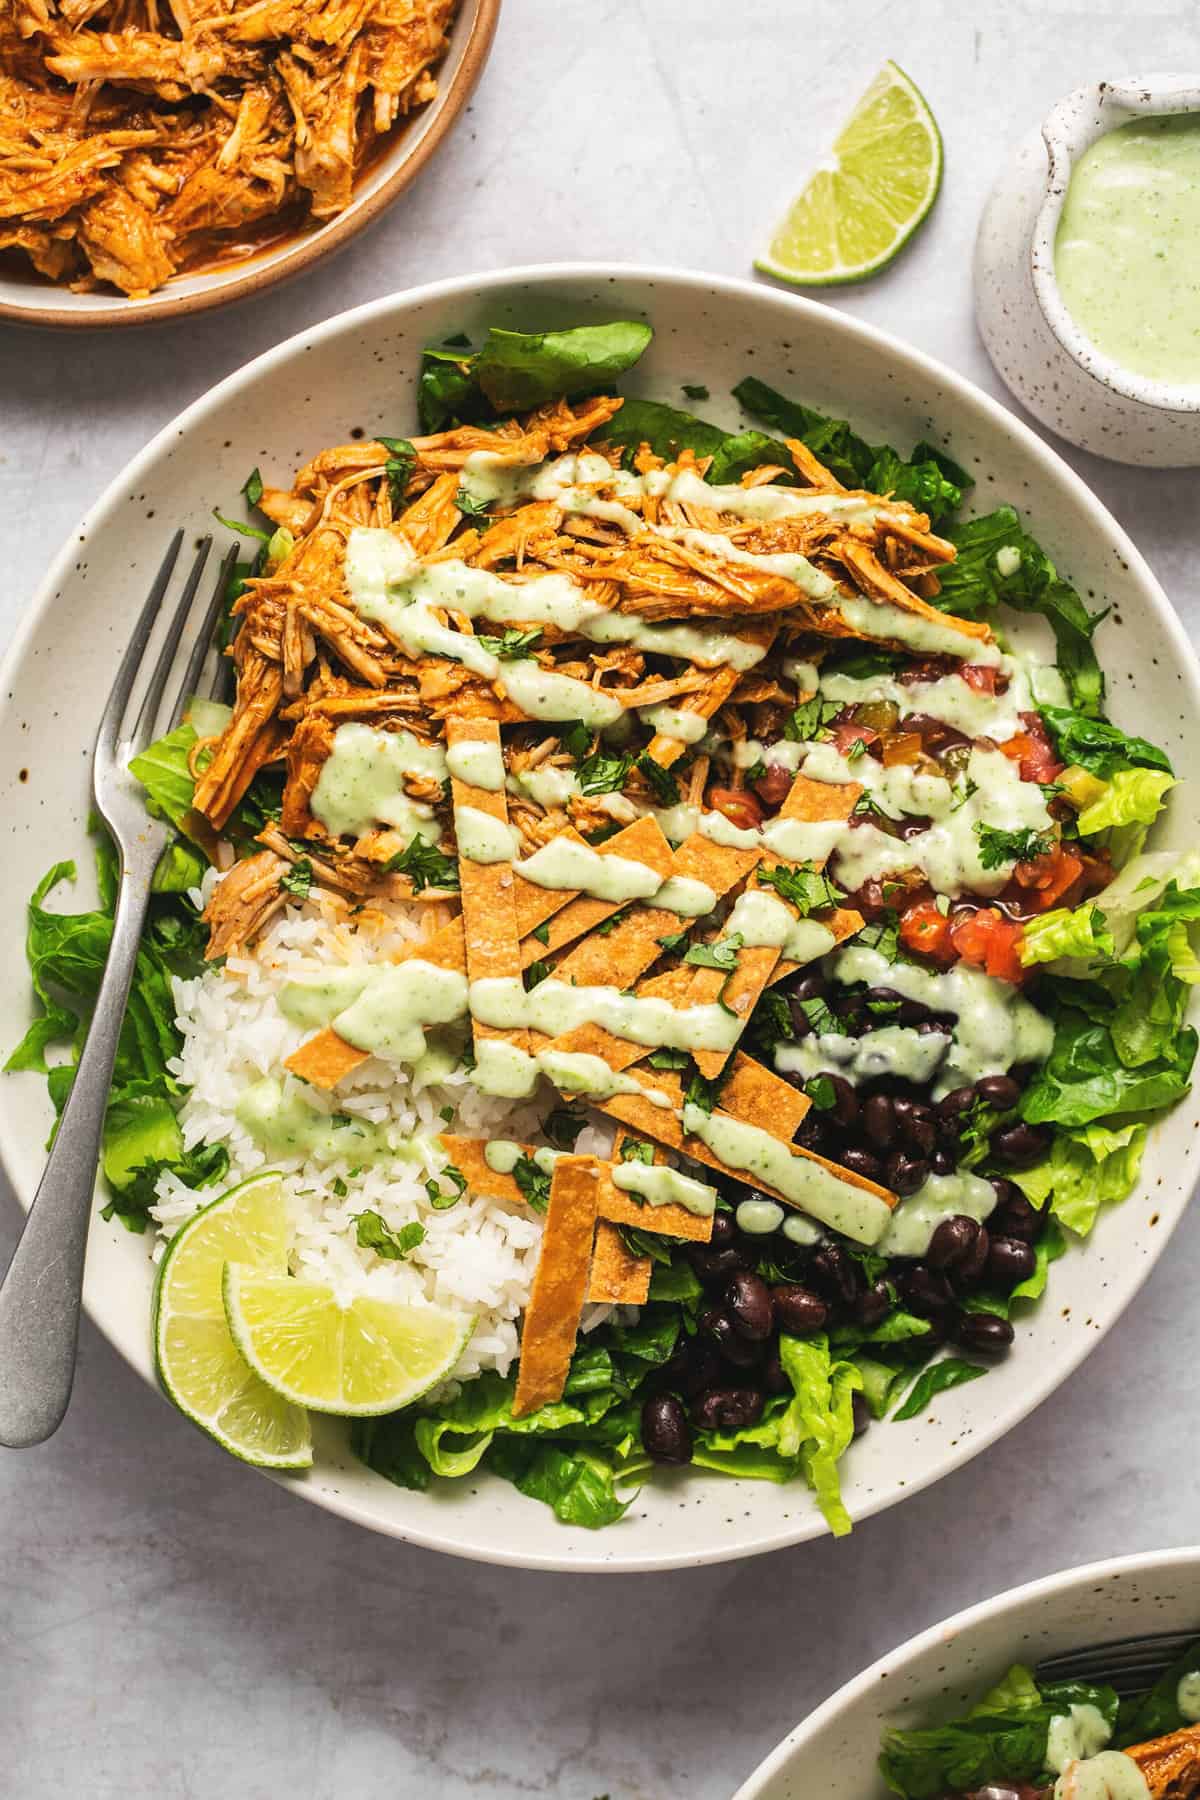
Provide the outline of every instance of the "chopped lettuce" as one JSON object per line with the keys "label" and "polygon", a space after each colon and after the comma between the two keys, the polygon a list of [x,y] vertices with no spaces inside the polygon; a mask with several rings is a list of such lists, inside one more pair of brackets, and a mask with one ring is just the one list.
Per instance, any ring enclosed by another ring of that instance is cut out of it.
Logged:
{"label": "chopped lettuce", "polygon": [[1173,1104],[1189,1091],[1191,1067],[1197,1050],[1197,1034],[1192,1027],[1182,1027],[1163,1043],[1159,1055],[1130,1066],[1123,1060],[1112,1028],[1113,1018],[1093,1017],[1083,1010],[1068,1005],[1058,1013],[1052,1054],[1026,1089],[1021,1102],[1021,1116],[1030,1123],[1053,1123],[1065,1126],[1083,1126],[1113,1115],[1158,1111]]}
{"label": "chopped lettuce", "polygon": [[1115,1691],[1072,1682],[1038,1686],[1029,1670],[1017,1664],[967,1716],[918,1730],[890,1730],[885,1733],[878,1767],[889,1788],[904,1800],[934,1800],[948,1790],[972,1789],[990,1784],[1034,1782],[1047,1773],[1047,1741],[1051,1720],[1076,1705],[1094,1705],[1111,1727],[1116,1725],[1119,1701]]}
{"label": "chopped lettuce", "polygon": [[650,325],[635,321],[619,321],[558,331],[526,333],[491,327],[481,348],[474,352],[467,341],[426,348],[418,390],[418,410],[423,430],[435,433],[451,423],[479,421],[533,409],[560,396],[574,398],[603,389],[641,358],[653,335]]}
{"label": "chopped lettuce", "polygon": [[1053,564],[1025,529],[1012,506],[1002,506],[988,515],[944,528],[957,550],[956,561],[940,568],[941,590],[934,604],[962,617],[977,617],[1002,604],[1045,617],[1053,630],[1057,646],[1059,668],[1067,684],[1075,711],[1086,716],[1098,713],[1104,694],[1104,681],[1092,643],[1092,634],[1103,615],[1091,615],[1075,590],[1059,576]]}
{"label": "chopped lettuce", "polygon": [[1020,948],[1021,962],[1026,966],[1042,963],[1058,962],[1065,958],[1080,959],[1090,966],[1094,963],[1112,960],[1115,954],[1114,941],[1104,912],[1095,903],[1074,909],[1058,908],[1026,921]]}
{"label": "chopped lettuce", "polygon": [[1108,780],[1105,791],[1079,814],[1077,822],[1080,836],[1091,837],[1102,832],[1109,832],[1106,842],[1115,867],[1121,867],[1142,850],[1149,828],[1161,810],[1165,795],[1176,783],[1175,777],[1166,771],[1139,767],[1119,770]]}
{"label": "chopped lettuce", "polygon": [[1123,768],[1135,766],[1160,769],[1173,774],[1170,763],[1164,752],[1144,739],[1127,735],[1109,722],[1063,708],[1042,704],[1040,711],[1054,742],[1060,760],[1067,765],[1077,765],[1103,779],[1108,779]]}
{"label": "chopped lettuce", "polygon": [[955,1358],[948,1357],[932,1363],[919,1374],[894,1416],[895,1421],[906,1421],[922,1413],[934,1397],[943,1392],[975,1380],[987,1372],[983,1366]]}
{"label": "chopped lettuce", "polygon": [[1096,1125],[1056,1133],[1050,1154],[1044,1161],[1011,1177],[1039,1210],[1048,1207],[1051,1216],[1082,1237],[1090,1232],[1102,1206],[1124,1200],[1136,1185],[1147,1134],[1146,1124],[1130,1123],[1114,1129]]}

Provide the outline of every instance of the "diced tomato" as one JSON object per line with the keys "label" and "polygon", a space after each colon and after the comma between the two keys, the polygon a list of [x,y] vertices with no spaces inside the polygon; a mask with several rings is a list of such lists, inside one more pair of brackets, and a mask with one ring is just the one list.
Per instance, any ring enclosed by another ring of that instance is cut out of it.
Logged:
{"label": "diced tomato", "polygon": [[948,922],[949,936],[954,949],[963,961],[982,968],[988,975],[1019,984],[1025,973],[1020,960],[1019,948],[1024,928],[1017,922],[1006,918],[995,908],[984,908],[977,911],[959,913]]}
{"label": "diced tomato", "polygon": [[769,764],[763,776],[753,783],[754,790],[769,812],[776,812],[791,789],[793,776],[784,764]]}
{"label": "diced tomato", "polygon": [[951,939],[949,918],[940,911],[932,899],[917,901],[909,905],[902,914],[899,931],[900,940],[907,950],[946,965],[955,959],[956,949]]}
{"label": "diced tomato", "polygon": [[841,722],[832,727],[834,745],[840,754],[847,755],[856,742],[861,741],[866,747],[878,741],[879,733],[869,727],[851,722]]}
{"label": "diced tomato", "polygon": [[969,687],[978,692],[993,695],[997,693],[997,682],[1000,671],[993,666],[967,663],[961,666],[958,672],[963,680]]}
{"label": "diced tomato", "polygon": [[1052,851],[1016,865],[1013,878],[1022,887],[1030,891],[1039,911],[1049,910],[1060,903],[1063,897],[1076,883],[1084,872],[1083,858],[1057,845]]}
{"label": "diced tomato", "polygon": [[1031,711],[1019,714],[1025,729],[999,745],[1005,755],[1017,762],[1022,779],[1033,782],[1052,783],[1064,766],[1058,759],[1046,729],[1039,715]]}
{"label": "diced tomato", "polygon": [[710,809],[720,812],[734,825],[741,829],[757,829],[763,821],[763,808],[755,794],[746,790],[738,790],[722,787],[713,787],[708,791],[707,802]]}
{"label": "diced tomato", "polygon": [[1081,888],[1081,897],[1087,897],[1099,892],[1111,882],[1114,876],[1113,866],[1107,853],[1091,854],[1079,851],[1080,859],[1083,865]]}
{"label": "diced tomato", "polygon": [[917,763],[923,754],[923,745],[921,735],[917,732],[903,731],[890,734],[883,741],[882,759],[885,766],[910,765]]}

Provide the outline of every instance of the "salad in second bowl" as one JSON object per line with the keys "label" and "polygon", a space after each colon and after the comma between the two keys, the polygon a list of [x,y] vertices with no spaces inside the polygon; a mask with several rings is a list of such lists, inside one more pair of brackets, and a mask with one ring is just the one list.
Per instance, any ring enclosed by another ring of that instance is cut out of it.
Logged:
{"label": "salad in second bowl", "polygon": [[1198,1640],[1183,1651],[1150,1688],[1120,1697],[1112,1687],[1075,1681],[1050,1681],[1018,1663],[966,1715],[923,1728],[888,1730],[878,1765],[888,1788],[904,1800],[1194,1800],[1200,1793],[1200,1644]]}
{"label": "salad in second bowl", "polygon": [[[416,1489],[486,1468],[587,1527],[619,1520],[637,1483],[662,1465],[810,1486],[834,1531],[848,1530],[837,1465],[871,1419],[910,1418],[1005,1354],[1057,1257],[1135,1183],[1150,1119],[1187,1092],[1197,1036],[1185,1021],[1200,870],[1143,842],[1175,779],[1163,751],[1105,721],[1093,618],[1009,508],[956,524],[967,475],[929,444],[904,458],[750,378],[735,393],[755,424],[731,433],[662,400],[620,399],[612,384],[645,350],[648,326],[618,324],[433,347],[419,375],[420,436],[359,436],[318,452],[287,487],[247,477],[261,549],[236,580],[224,639],[238,679],[232,708],[205,702],[135,763],[151,806],[174,822],[121,1047],[103,1154],[112,1210],[169,1241],[154,1304],[159,1368],[171,1397],[238,1455],[284,1467],[309,1459],[308,1409],[352,1415],[356,1452],[386,1478]],[[30,907],[29,957],[42,1012],[9,1066],[45,1069],[60,1102],[107,941],[114,875],[102,845],[100,912],[63,916],[43,903],[69,865],[51,870]],[[1016,612],[1049,624],[1040,651],[1008,640]]]}

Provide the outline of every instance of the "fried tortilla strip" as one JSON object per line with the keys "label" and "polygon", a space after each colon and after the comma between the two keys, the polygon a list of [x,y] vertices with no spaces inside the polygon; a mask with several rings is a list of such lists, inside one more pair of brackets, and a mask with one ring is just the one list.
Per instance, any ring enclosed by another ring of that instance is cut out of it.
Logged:
{"label": "fried tortilla strip", "polygon": [[562,1156],[554,1166],[540,1252],[523,1321],[519,1364],[512,1410],[514,1417],[523,1417],[562,1397],[587,1289],[603,1164],[591,1157]]}
{"label": "fried tortilla strip", "polygon": [[[623,1224],[656,1234],[705,1243],[711,1240],[713,1218],[699,1215],[674,1202],[654,1206],[619,1188],[611,1178],[611,1172],[621,1165],[621,1144],[634,1136],[620,1127],[615,1136],[611,1171],[604,1184],[599,1207],[601,1218],[616,1224]],[[661,1146],[652,1145],[654,1163],[662,1165],[669,1160]]]}
{"label": "fried tortilla strip", "polygon": [[[853,937],[862,929],[864,922],[862,915],[853,909],[838,908],[826,913],[819,913],[813,916],[833,934],[835,946]],[[772,973],[768,985],[772,986],[804,965],[780,959]]]}
{"label": "fried tortilla strip", "polygon": [[[520,978],[521,962],[515,900],[515,877],[511,860],[480,862],[467,857],[459,846],[459,863],[466,970],[469,981],[499,977]],[[508,829],[507,799],[503,785],[497,790],[474,786],[453,775],[452,796],[457,830],[463,808],[471,808]],[[462,745],[480,745],[492,750],[504,768],[499,728],[494,719],[451,717],[446,720],[446,740],[448,752]],[[472,1021],[475,1046],[485,1039],[501,1039],[526,1052],[530,1044],[527,1030],[495,1027]]]}
{"label": "fried tortilla strip", "polygon": [[[701,1217],[673,1203],[656,1207],[640,1204],[606,1179],[601,1184],[597,1206],[598,1215],[613,1222],[633,1225],[655,1234],[684,1238],[699,1242],[708,1242],[711,1236],[711,1219]],[[512,1174],[502,1174],[492,1170],[486,1162],[487,1140],[467,1138],[446,1131],[438,1139],[453,1164],[466,1179],[468,1190],[517,1205],[527,1205],[527,1197]],[[522,1156],[533,1157],[534,1146],[523,1144],[518,1146]],[[610,1174],[610,1165],[603,1165]]]}
{"label": "fried tortilla strip", "polygon": [[[368,1059],[370,1053],[359,1050],[342,1040],[332,1028],[326,1027],[310,1039],[287,1059],[284,1066],[300,1079],[327,1092]],[[419,958],[437,967],[465,974],[467,969],[463,921],[460,915],[428,936],[413,941],[394,956],[396,962]],[[518,935],[532,933],[569,903],[571,896],[558,891],[541,889],[518,878],[515,883],[515,904]],[[573,829],[563,835],[577,838]]]}
{"label": "fried tortilla strip", "polygon": [[1124,1752],[1140,1769],[1153,1800],[1195,1800],[1200,1794],[1200,1725],[1190,1725],[1163,1737],[1129,1748]]}
{"label": "fried tortilla strip", "polygon": [[626,1245],[615,1225],[600,1218],[597,1223],[586,1297],[589,1303],[643,1305],[648,1298],[652,1269],[651,1258],[633,1253]]}
{"label": "fried tortilla strip", "polygon": [[[743,1029],[781,959],[779,947],[766,945],[745,945],[735,953],[735,967],[728,973],[718,969],[698,969],[688,1000],[689,1005],[719,1001],[742,1021]],[[809,821],[843,820],[849,818],[863,790],[860,784],[822,784],[797,773],[780,809],[779,817]],[[727,1050],[697,1050],[695,1062],[706,1079],[716,1079],[728,1058]],[[795,920],[800,916],[797,908],[780,894],[774,894]],[[796,869],[797,864],[780,859],[773,866]],[[824,858],[815,866],[823,866]]]}
{"label": "fried tortilla strip", "polygon": [[[526,935],[521,946],[522,967],[526,967],[549,952],[557,952],[593,930],[623,908],[629,902],[610,902],[577,892],[562,895],[563,905],[553,919],[545,942]],[[595,849],[600,856],[614,854],[643,863],[665,880],[675,871],[675,857],[655,818],[647,816],[626,827]],[[571,832],[559,835],[578,838],[578,834]],[[526,934],[535,928],[525,927]],[[556,890],[534,890],[548,893]]]}
{"label": "fried tortilla strip", "polygon": [[[721,1161],[700,1139],[684,1133],[677,1111],[656,1105],[641,1095],[623,1095],[596,1102],[599,1110],[646,1137],[682,1151],[684,1155],[743,1185],[751,1185],[747,1171],[735,1169]],[[891,1192],[843,1167],[789,1143],[791,1157],[818,1165],[848,1184],[876,1197],[890,1207],[895,1207],[897,1197]],[[682,1108],[682,1088],[677,1075],[656,1075],[651,1087],[668,1096],[674,1108]],[[768,1183],[759,1171],[753,1172],[752,1185],[795,1211],[806,1210]],[[712,1116],[736,1118],[731,1107],[724,1103]],[[778,1127],[760,1127],[783,1141]]]}

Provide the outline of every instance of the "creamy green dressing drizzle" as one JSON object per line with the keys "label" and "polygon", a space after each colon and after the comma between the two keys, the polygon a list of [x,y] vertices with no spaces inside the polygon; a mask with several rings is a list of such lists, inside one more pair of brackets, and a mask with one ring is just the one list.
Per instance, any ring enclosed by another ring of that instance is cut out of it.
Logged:
{"label": "creamy green dressing drizzle", "polygon": [[1138,1765],[1122,1752],[1107,1750],[1092,1758],[1068,1764],[1055,1783],[1054,1800],[1150,1800],[1150,1789]]}
{"label": "creamy green dressing drizzle", "polygon": [[864,596],[838,596],[837,610],[850,628],[871,637],[899,643],[918,653],[948,655],[975,663],[995,664],[1000,654],[995,645],[958,630],[950,623],[931,620],[920,614],[910,612],[887,601],[877,601]]}
{"label": "creamy green dressing drizzle", "polygon": [[1200,226],[1200,114],[1135,119],[1095,141],[1074,164],[1056,236],[1055,272],[1064,305],[1094,344],[1123,368],[1160,381],[1200,383],[1200,278],[1196,248]]}
{"label": "creamy green dressing drizzle", "polygon": [[901,961],[890,962],[875,949],[852,944],[836,956],[831,971],[834,980],[846,986],[862,981],[869,987],[885,987],[936,1011],[954,1016],[957,1023],[934,1089],[934,1098],[993,1073],[1002,1073],[1016,1063],[1043,1062],[1050,1054],[1054,1036],[1054,1025],[1011,985],[961,962],[946,972],[936,972]]}
{"label": "creamy green dressing drizzle", "polygon": [[505,784],[505,770],[502,751],[498,743],[486,741],[463,739],[448,747],[445,754],[445,765],[450,775],[465,784],[490,792],[503,791]]}
{"label": "creamy green dressing drizzle", "polygon": [[549,1037],[563,1035],[585,1024],[596,1024],[619,1038],[651,1047],[730,1050],[740,1034],[742,1022],[716,1003],[676,1008],[660,998],[629,995],[607,985],[572,986],[550,976],[527,993],[518,977],[486,977],[470,983],[469,999],[471,1014],[482,1023],[501,1029],[531,1028]]}
{"label": "creamy green dressing drizzle", "polygon": [[513,866],[524,880],[543,888],[559,890],[578,890],[596,898],[617,903],[656,896],[663,884],[661,876],[644,863],[612,853],[602,856],[592,847],[561,836],[553,839]]}
{"label": "creamy green dressing drizzle", "polygon": [[1176,1703],[1181,1716],[1189,1723],[1200,1721],[1200,1671],[1193,1670],[1185,1672],[1178,1682],[1176,1690]]}
{"label": "creamy green dressing drizzle", "polygon": [[403,791],[404,774],[427,775],[439,780],[446,776],[446,757],[440,746],[425,743],[406,730],[387,732],[357,722],[341,725],[334,735],[332,751],[323,764],[310,804],[313,814],[332,835],[358,836],[379,823],[393,826],[410,838],[415,835],[436,844],[441,831],[430,806],[411,800]]}
{"label": "creamy green dressing drizzle", "polygon": [[997,1205],[997,1195],[992,1183],[967,1171],[960,1170],[946,1176],[930,1175],[915,1193],[899,1201],[877,1246],[881,1255],[919,1258],[926,1253],[938,1224],[945,1218],[962,1214],[982,1223]]}
{"label": "creamy green dressing drizzle", "polygon": [[701,917],[711,912],[717,904],[718,896],[712,887],[699,879],[674,875],[665,880],[653,895],[654,908],[670,911],[682,917],[693,918]]}
{"label": "creamy green dressing drizzle", "polygon": [[[513,1140],[497,1139],[489,1142],[484,1151],[484,1159],[487,1167],[495,1173],[511,1174],[524,1153],[521,1145]],[[542,1173],[551,1173],[555,1164],[564,1153],[549,1147],[538,1147],[531,1152],[531,1159]]]}
{"label": "creamy green dressing drizzle", "polygon": [[687,528],[658,527],[656,535],[681,543],[687,548],[788,579],[810,598],[819,601],[829,601],[839,591],[833,579],[819,570],[802,554],[795,552],[769,553],[763,554],[746,551],[723,534]]}
{"label": "creamy green dressing drizzle", "polygon": [[773,1053],[774,1068],[780,1073],[798,1074],[807,1080],[823,1072],[837,1073],[855,1085],[886,1076],[895,1076],[923,1085],[931,1081],[948,1053],[949,1034],[921,1033],[906,1027],[890,1025],[857,1037],[836,1033],[813,1034],[794,1042],[779,1041]]}
{"label": "creamy green dressing drizzle", "polygon": [[459,855],[469,861],[480,864],[512,862],[519,853],[520,835],[516,828],[472,805],[457,805],[454,809],[455,833]]}
{"label": "creamy green dressing drizzle", "polygon": [[309,1030],[332,1024],[341,1038],[361,1050],[411,1065],[426,1054],[425,1026],[441,1025],[463,1017],[467,1010],[467,984],[464,976],[414,957],[400,964],[380,964],[328,972],[315,979],[303,978],[284,984],[277,999],[283,1016]]}
{"label": "creamy green dressing drizzle", "polygon": [[783,1225],[785,1218],[785,1208],[774,1201],[749,1199],[740,1202],[735,1211],[736,1224],[740,1230],[748,1235],[767,1235],[773,1233]]}
{"label": "creamy green dressing drizzle", "polygon": [[648,1165],[639,1161],[630,1161],[616,1165],[611,1177],[616,1187],[654,1206],[676,1203],[697,1216],[708,1217],[714,1215],[717,1189],[664,1164]]}
{"label": "creamy green dressing drizzle", "polygon": [[533,769],[524,771],[508,778],[508,788],[513,792],[526,795],[547,810],[564,807],[568,800],[579,795],[581,790],[577,773],[572,769],[546,764]]}
{"label": "creamy green dressing drizzle", "polygon": [[776,896],[757,889],[748,888],[738,897],[726,921],[725,932],[729,935],[740,935],[745,947],[778,947],[784,959],[798,963],[809,962],[827,953],[836,943],[833,933],[817,920],[795,918],[786,906]]}
{"label": "creamy green dressing drizzle", "polygon": [[792,1154],[790,1147],[760,1128],[721,1113],[709,1113],[685,1101],[681,1117],[685,1132],[701,1140],[726,1166],[757,1177],[821,1223],[860,1242],[874,1244],[885,1234],[891,1215],[888,1205],[875,1195],[843,1180],[818,1162]]}
{"label": "creamy green dressing drizzle", "polygon": [[664,704],[639,709],[639,718],[659,735],[687,744],[699,742],[706,734],[709,722],[702,714]]}
{"label": "creamy green dressing drizzle", "polygon": [[901,720],[915,714],[928,716],[964,732],[971,738],[988,737],[999,744],[1026,728],[1019,714],[1036,709],[1039,702],[1062,706],[1070,704],[1062,677],[1052,666],[1028,664],[1006,654],[997,666],[1008,678],[1006,693],[998,695],[974,689],[957,673],[946,674],[931,682],[902,683],[889,674],[877,674],[863,679],[832,673],[820,679],[820,695],[842,705],[857,705],[886,700],[897,707]]}
{"label": "creamy green dressing drizzle", "polygon": [[357,1164],[399,1154],[407,1160],[420,1160],[420,1145],[397,1150],[376,1126],[342,1114],[328,1115],[314,1109],[290,1083],[286,1090],[278,1080],[268,1076],[242,1091],[235,1108],[235,1117],[269,1159],[313,1157],[322,1161],[348,1160]]}
{"label": "creamy green dressing drizzle", "polygon": [[1046,1766],[1056,1773],[1061,1773],[1069,1762],[1093,1757],[1107,1745],[1112,1735],[1111,1729],[1102,1712],[1091,1703],[1073,1703],[1067,1713],[1052,1718],[1048,1731],[1046,1751]]}

